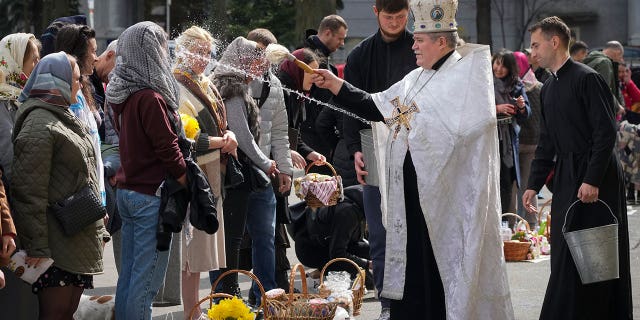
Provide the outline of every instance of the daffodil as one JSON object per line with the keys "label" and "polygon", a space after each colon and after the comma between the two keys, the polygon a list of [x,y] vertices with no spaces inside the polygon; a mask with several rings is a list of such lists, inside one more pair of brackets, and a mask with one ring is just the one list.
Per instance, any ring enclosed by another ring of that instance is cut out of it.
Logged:
{"label": "daffodil", "polygon": [[191,116],[183,113],[181,113],[180,116],[181,120],[185,133],[185,134],[188,139],[195,140],[195,138],[198,134],[200,130],[199,125],[197,120]]}
{"label": "daffodil", "polygon": [[225,299],[220,301],[217,305],[213,305],[211,309],[208,310],[207,314],[210,320],[254,320],[255,316],[255,313],[252,313],[242,300],[236,297],[231,298],[233,299]]}

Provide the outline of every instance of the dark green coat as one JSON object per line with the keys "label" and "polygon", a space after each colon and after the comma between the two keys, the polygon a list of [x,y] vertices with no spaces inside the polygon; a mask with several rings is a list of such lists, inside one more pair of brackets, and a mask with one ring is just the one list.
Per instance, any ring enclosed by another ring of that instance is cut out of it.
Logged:
{"label": "dark green coat", "polygon": [[102,218],[71,237],[66,236],[55,217],[48,210],[48,205],[63,199],[73,194],[89,183],[94,187],[94,191],[98,193],[94,150],[88,128],[83,124],[66,108],[49,104],[36,99],[28,99],[18,110],[13,136],[14,150],[12,189],[13,211],[15,222],[22,245],[31,257],[50,257],[54,259],[54,265],[69,272],[80,274],[94,274],[103,272],[102,247],[103,236],[107,235]]}
{"label": "dark green coat", "polygon": [[604,79],[609,87],[617,103],[624,107],[624,100],[618,86],[618,63],[610,59],[610,58],[600,51],[591,51],[587,57],[583,61],[583,63],[590,67],[600,74]]}

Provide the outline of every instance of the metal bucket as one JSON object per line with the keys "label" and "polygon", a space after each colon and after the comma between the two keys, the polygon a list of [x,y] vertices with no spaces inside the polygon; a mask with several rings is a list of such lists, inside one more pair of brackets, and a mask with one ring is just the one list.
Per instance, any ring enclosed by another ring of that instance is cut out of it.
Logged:
{"label": "metal bucket", "polygon": [[373,138],[372,129],[362,129],[360,133],[362,149],[365,165],[365,170],[369,173],[365,176],[365,180],[368,185],[375,186],[379,186],[379,182],[376,157],[374,143]]}
{"label": "metal bucket", "polygon": [[582,283],[586,284],[605,281],[619,278],[618,232],[618,221],[609,206],[603,200],[597,200],[607,207],[614,220],[614,224],[607,225],[568,232],[566,232],[566,225],[567,217],[576,203],[580,202],[580,199],[571,204],[566,213],[562,231],[579,274]]}

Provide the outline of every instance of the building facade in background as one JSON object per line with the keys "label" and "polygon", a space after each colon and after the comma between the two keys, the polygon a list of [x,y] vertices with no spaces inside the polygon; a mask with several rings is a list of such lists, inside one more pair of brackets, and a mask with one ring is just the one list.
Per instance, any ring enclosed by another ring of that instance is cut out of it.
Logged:
{"label": "building facade in background", "polygon": [[[640,0],[493,0],[491,10],[492,52],[503,48],[518,50],[528,47],[530,39],[527,30],[530,25],[548,16],[556,15],[560,17],[568,24],[572,31],[575,39],[584,41],[591,47],[601,47],[609,40],[617,40],[628,46],[640,46]],[[348,53],[356,44],[377,30],[377,25],[372,12],[373,0],[344,0],[344,9],[337,12],[349,23],[348,38],[345,45],[345,49],[334,53],[336,60],[345,60]],[[456,18],[460,35],[466,42],[477,42],[476,14],[477,10],[476,0],[459,0],[459,7]],[[531,8],[535,3],[536,7]]]}
{"label": "building facade in background", "polygon": [[[600,47],[610,40],[617,40],[628,46],[640,46],[640,15],[640,0],[491,0],[491,9],[492,51],[502,49],[519,50],[529,46],[528,26],[543,18],[552,15],[560,16],[571,28],[575,39],[584,41],[591,47]],[[151,20],[165,27],[168,21],[174,28],[184,22],[200,23],[206,22],[214,35],[219,35],[224,32],[215,30],[225,27],[224,18],[227,14],[228,0],[98,0],[94,2],[94,18],[93,25],[96,30],[99,50],[104,49],[109,41],[117,38],[123,30],[137,22],[145,20]],[[343,8],[337,12],[349,23],[349,30],[345,48],[334,53],[335,60],[344,61],[350,50],[363,39],[376,31],[377,25],[372,12],[373,0],[342,0]],[[43,30],[38,30],[55,16],[60,15],[61,10],[72,11],[88,15],[88,0],[40,0],[32,1],[8,0],[24,7],[23,15],[32,20],[37,19],[39,23],[16,21],[15,26],[25,31],[39,34]],[[476,24],[477,0],[459,0],[459,8],[457,16],[460,36],[468,42],[477,42]],[[170,19],[165,15],[167,4],[171,4]],[[306,27],[316,29],[319,21]],[[74,5],[74,11],[67,8]]]}

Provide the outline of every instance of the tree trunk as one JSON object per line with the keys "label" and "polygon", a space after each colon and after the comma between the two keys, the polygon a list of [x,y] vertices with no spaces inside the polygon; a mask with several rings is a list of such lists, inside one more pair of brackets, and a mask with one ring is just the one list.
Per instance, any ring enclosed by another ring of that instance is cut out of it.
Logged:
{"label": "tree trunk", "polygon": [[296,28],[297,42],[303,43],[304,39],[305,30],[310,29],[317,29],[322,18],[328,15],[336,13],[336,0],[324,0],[320,1],[316,0],[296,0]]}
{"label": "tree trunk", "polygon": [[492,42],[491,19],[491,0],[476,0],[476,8],[477,6],[476,15],[477,41],[478,43],[493,46]]}
{"label": "tree trunk", "polygon": [[33,33],[39,37],[49,23],[45,24],[43,22],[43,14],[42,16],[43,5],[42,0],[33,0],[32,5],[32,9],[30,13],[31,15],[31,23],[30,28],[32,28]]}

